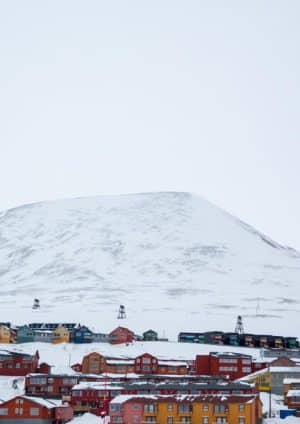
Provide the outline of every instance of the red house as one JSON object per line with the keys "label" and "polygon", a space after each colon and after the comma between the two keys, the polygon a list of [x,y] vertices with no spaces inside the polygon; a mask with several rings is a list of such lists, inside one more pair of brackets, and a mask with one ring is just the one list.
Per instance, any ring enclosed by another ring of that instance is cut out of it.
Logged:
{"label": "red house", "polygon": [[109,335],[109,340],[111,344],[115,344],[130,343],[134,341],[135,337],[133,332],[127,328],[118,326],[120,327],[115,328]]}
{"label": "red house", "polygon": [[249,355],[229,352],[225,353],[214,352],[210,352],[209,355],[196,355],[195,365],[196,375],[228,375],[231,380],[237,379],[249,374],[252,372],[252,357]]}
{"label": "red house", "polygon": [[0,350],[0,375],[5,376],[24,376],[29,373],[37,372],[38,368],[39,354],[37,350],[34,355],[27,354],[22,352],[6,350]]}
{"label": "red house", "polygon": [[8,424],[25,422],[43,424],[48,424],[54,422],[58,424],[63,424],[73,419],[73,409],[68,405],[58,405],[48,400],[40,398],[32,398],[25,396],[18,396],[0,404],[0,420],[1,424]]}
{"label": "red house", "polygon": [[57,374],[30,374],[25,377],[25,391],[26,395],[31,396],[45,397],[49,398],[58,399],[68,399],[68,396],[70,396],[72,387],[76,385],[82,381],[97,381],[97,376],[79,375]]}
{"label": "red house", "polygon": [[147,353],[145,353],[135,358],[134,365],[134,372],[138,374],[157,374],[158,368],[158,359],[152,355]]}

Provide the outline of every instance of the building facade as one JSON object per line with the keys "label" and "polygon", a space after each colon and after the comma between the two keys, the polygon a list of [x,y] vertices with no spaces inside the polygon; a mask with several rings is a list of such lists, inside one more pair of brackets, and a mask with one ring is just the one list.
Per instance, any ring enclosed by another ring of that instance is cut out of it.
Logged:
{"label": "building facade", "polygon": [[144,423],[167,424],[187,423],[194,424],[259,424],[262,420],[262,405],[258,396],[182,396],[121,396],[116,397],[110,402],[109,413],[111,423],[128,424],[140,424]]}

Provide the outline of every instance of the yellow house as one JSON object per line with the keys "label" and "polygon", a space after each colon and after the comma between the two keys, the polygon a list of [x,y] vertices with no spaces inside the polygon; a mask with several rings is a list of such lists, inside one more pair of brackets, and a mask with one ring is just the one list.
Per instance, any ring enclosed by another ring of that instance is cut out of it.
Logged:
{"label": "yellow house", "polygon": [[257,424],[262,416],[261,402],[257,396],[228,396],[206,396],[206,398],[196,397],[191,400],[192,396],[187,396],[186,401],[184,399],[174,402],[159,400],[156,409],[156,413],[144,411],[143,421],[149,422],[154,415],[157,424],[173,423],[210,424],[216,423],[217,424]]}
{"label": "yellow house", "polygon": [[63,326],[58,326],[57,328],[53,330],[54,336],[52,342],[52,343],[56,344],[66,342],[64,343],[69,343],[70,341],[70,333],[68,329]]}
{"label": "yellow house", "polygon": [[272,374],[269,368],[265,368],[263,369],[258,371],[241,378],[239,381],[245,381],[251,383],[255,383],[259,391],[265,392],[269,392],[272,388]]}
{"label": "yellow house", "polygon": [[11,339],[11,332],[9,328],[5,326],[0,326],[0,343],[7,344],[5,343],[10,343]]}
{"label": "yellow house", "polygon": [[157,395],[159,396],[147,395],[117,396],[110,402],[110,414],[111,422],[121,422],[129,424],[133,424],[136,422],[162,424],[176,424],[180,423],[195,424],[260,424],[262,421],[262,403],[258,395],[259,394],[237,395],[213,394],[215,395]]}

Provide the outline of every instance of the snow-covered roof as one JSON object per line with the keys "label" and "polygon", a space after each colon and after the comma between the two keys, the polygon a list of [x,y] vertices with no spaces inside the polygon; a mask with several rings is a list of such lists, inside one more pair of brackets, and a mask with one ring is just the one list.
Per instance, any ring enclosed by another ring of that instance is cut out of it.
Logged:
{"label": "snow-covered roof", "polygon": [[156,400],[156,401],[169,399],[171,398],[175,401],[190,401],[188,402],[197,401],[205,401],[209,402],[218,400],[222,402],[237,399],[241,402],[249,403],[253,401],[256,396],[252,394],[228,395],[221,394],[199,395],[186,394],[178,395],[152,395],[146,394],[148,395],[119,395],[112,399],[111,404],[121,404],[130,400],[144,399],[145,400]]}
{"label": "snow-covered roof", "polygon": [[276,367],[278,366],[272,367],[273,366],[265,368],[264,368],[253,373],[247,375],[239,379],[235,380],[236,381],[246,381],[259,376],[262,375],[266,374],[270,372],[271,374],[282,373],[290,373],[299,374],[300,377],[300,367],[294,366],[296,367]]}
{"label": "snow-covered roof", "polygon": [[289,390],[286,396],[287,397],[300,397],[300,390]]}
{"label": "snow-covered roof", "polygon": [[115,365],[113,364],[120,365],[132,365],[134,364],[134,360],[126,359],[108,359],[107,361],[106,359],[106,363],[110,365]]}
{"label": "snow-covered roof", "polygon": [[300,383],[300,378],[285,378],[283,381],[284,384],[287,384]]}
{"label": "snow-covered roof", "polygon": [[74,386],[73,386],[72,390],[106,390],[104,389],[111,390],[122,390],[123,388],[124,387],[114,385],[106,384],[103,382],[82,382],[78,384]]}
{"label": "snow-covered roof", "polygon": [[159,360],[158,363],[161,366],[187,366],[187,363],[186,362],[174,361],[169,361]]}

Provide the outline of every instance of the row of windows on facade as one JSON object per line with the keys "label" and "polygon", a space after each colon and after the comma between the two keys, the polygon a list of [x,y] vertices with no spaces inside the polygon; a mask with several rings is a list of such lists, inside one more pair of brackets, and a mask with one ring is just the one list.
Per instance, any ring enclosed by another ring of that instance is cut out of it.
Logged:
{"label": "row of windows on facade", "polygon": [[[29,412],[30,416],[39,416],[40,414],[40,409],[38,408],[30,408]],[[14,412],[16,416],[17,415],[23,415],[23,411],[24,412],[22,407],[16,407]],[[0,408],[0,416],[8,416],[8,408]]]}
{"label": "row of windows on facade", "polygon": [[[193,408],[192,404],[185,404],[183,403],[178,405],[178,413],[187,412],[192,412]],[[146,413],[157,413],[157,405],[153,404],[145,404],[142,410]],[[214,404],[214,413],[224,413],[229,411],[226,406],[222,404]],[[114,412],[118,412],[122,410],[122,405],[118,404],[110,404],[110,411]],[[169,412],[175,411],[174,404],[170,403],[167,408]],[[202,404],[202,411],[209,411],[209,404]],[[239,404],[239,412],[245,412],[245,404]],[[140,410],[140,404],[133,404],[133,410],[138,411]]]}
{"label": "row of windows on facade", "polygon": [[0,368],[7,368],[9,369],[18,368],[16,369],[21,368],[29,368],[30,364],[29,363],[25,364],[27,363],[1,363],[0,361]]}
{"label": "row of windows on facade", "polygon": [[[224,366],[222,367],[223,366],[219,367],[219,371],[230,371],[237,372],[238,370],[238,368],[236,367],[226,367]],[[243,367],[242,370],[243,373],[251,373],[251,368],[249,367]]]}
{"label": "row of windows on facade", "polygon": [[[228,422],[226,417],[217,417],[211,421],[210,422],[209,417],[202,417],[202,424],[227,424]],[[152,416],[143,418],[143,422],[150,423],[155,423],[157,422],[157,418]],[[123,421],[123,417],[121,416],[112,416],[111,418],[111,422],[116,423],[122,423]],[[182,416],[184,417],[180,417],[179,422],[182,423],[189,423],[193,422],[191,417],[186,417]],[[176,424],[178,421],[175,422],[174,417],[168,415],[166,424]],[[140,424],[140,417],[138,416],[133,416],[133,422],[137,424]],[[245,424],[245,417],[239,417],[238,420],[238,424]]]}
{"label": "row of windows on facade", "polygon": [[[228,363],[237,364],[238,362],[238,360],[233,358],[220,358],[219,361],[219,363]],[[249,359],[242,359],[242,364],[249,365],[251,364],[251,360]]]}
{"label": "row of windows on facade", "polygon": [[[31,377],[30,380],[30,384],[42,385],[46,385],[48,383],[53,383],[54,381],[54,379],[50,377],[51,378],[39,377]],[[62,384],[69,385],[76,385],[77,383],[77,379],[75,378],[63,378],[62,383]]]}

